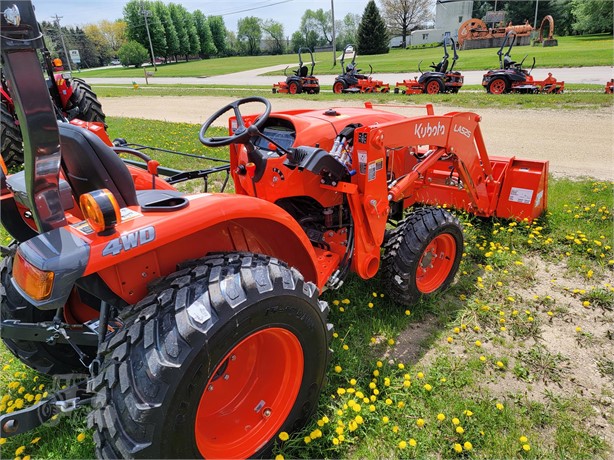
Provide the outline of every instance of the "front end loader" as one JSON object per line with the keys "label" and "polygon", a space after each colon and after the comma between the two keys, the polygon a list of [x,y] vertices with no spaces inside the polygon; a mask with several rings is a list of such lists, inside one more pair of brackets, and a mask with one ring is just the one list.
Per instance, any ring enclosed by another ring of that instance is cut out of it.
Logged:
{"label": "front end loader", "polygon": [[[87,129],[57,121],[37,59],[42,40],[30,1],[1,2],[1,55],[24,134],[25,170],[11,175],[0,168],[0,219],[15,241],[2,249],[0,301],[2,312],[0,335],[10,351],[29,367],[51,375],[71,373],[79,377],[76,382],[32,406],[0,416],[0,436],[9,437],[32,429],[59,413],[89,406],[88,425],[93,429],[97,456],[104,458],[229,458],[268,457],[280,432],[300,429],[315,411],[327,369],[332,328],[327,322],[328,305],[317,298],[322,290],[339,288],[350,273],[367,280],[379,274],[391,297],[404,306],[440,292],[453,282],[463,253],[463,233],[459,221],[443,204],[480,216],[532,220],[546,210],[548,162],[487,156],[477,114],[464,111],[436,115],[429,104],[424,114],[409,118],[372,107],[272,112],[269,100],[255,96],[234,101],[210,116],[200,129],[199,140],[208,147],[229,147],[230,161],[222,168],[175,173],[166,179],[153,158],[125,144],[111,147]],[[173,184],[227,170],[234,181],[235,193],[181,193]],[[211,135],[210,126],[229,113],[227,136]],[[145,162],[142,169],[122,161],[118,154],[133,154]],[[248,103],[263,104],[260,112],[244,116],[241,110]]]}

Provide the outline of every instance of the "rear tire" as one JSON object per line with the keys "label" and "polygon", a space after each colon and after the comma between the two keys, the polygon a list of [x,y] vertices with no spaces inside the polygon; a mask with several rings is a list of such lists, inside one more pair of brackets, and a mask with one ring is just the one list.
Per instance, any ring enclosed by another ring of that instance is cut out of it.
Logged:
{"label": "rear tire", "polygon": [[16,121],[5,102],[0,102],[0,128],[1,150],[2,157],[5,163],[8,168],[14,167],[23,164],[23,141],[19,126],[16,123]]}
{"label": "rear tire", "polygon": [[302,91],[302,86],[299,82],[293,81],[289,83],[288,88],[288,92],[291,94],[300,94]]}
{"label": "rear tire", "polygon": [[333,86],[333,91],[335,94],[339,94],[343,93],[344,90],[347,89],[347,85],[344,81],[340,80],[337,81],[336,80]]}
{"label": "rear tire", "polygon": [[440,79],[436,78],[434,78],[426,82],[425,87],[425,92],[428,94],[432,95],[441,93],[444,89],[444,86]]}
{"label": "rear tire", "polygon": [[210,256],[162,280],[148,296],[136,305],[125,320],[126,327],[106,344],[102,369],[91,385],[97,394],[89,422],[96,430],[97,455],[102,458],[245,458],[269,455],[279,431],[291,432],[303,426],[316,407],[326,371],[331,330],[326,323],[328,304],[317,301],[317,289],[313,284],[305,282],[299,272],[274,259],[260,255],[242,253]]}
{"label": "rear tire", "polygon": [[447,288],[453,280],[459,266],[463,250],[463,238],[462,229],[457,218],[443,209],[431,207],[425,207],[417,210],[411,214],[393,230],[384,246],[384,254],[382,258],[382,277],[391,297],[396,301],[405,305],[413,305],[424,295],[434,294]]}
{"label": "rear tire", "polygon": [[89,122],[99,122],[104,123],[106,117],[103,111],[102,106],[96,95],[91,88],[91,86],[81,79],[76,78],[71,81],[71,85],[73,89],[73,95],[71,99],[75,105],[79,107],[79,114],[75,117],[81,120]]}
{"label": "rear tire", "polygon": [[495,78],[489,82],[487,88],[487,92],[491,94],[501,94],[509,92],[509,84],[505,79],[501,78]]}
{"label": "rear tire", "polygon": [[[22,340],[2,339],[7,348],[21,361],[28,366],[42,373],[50,375],[74,373],[86,373],[87,369],[80,361],[74,350],[67,344],[50,345],[44,342],[39,342]],[[54,320],[55,311],[46,311],[40,310],[24,300],[16,291],[11,282],[13,255],[4,258],[0,263],[0,308],[2,320],[17,320],[28,323]],[[95,356],[95,349],[91,347],[79,347],[90,356]]]}

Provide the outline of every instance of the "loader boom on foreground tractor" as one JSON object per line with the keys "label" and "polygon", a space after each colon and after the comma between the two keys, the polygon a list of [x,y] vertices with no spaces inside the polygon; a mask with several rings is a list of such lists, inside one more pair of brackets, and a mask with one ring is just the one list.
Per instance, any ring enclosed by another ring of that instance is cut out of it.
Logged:
{"label": "loader boom on foreground tractor", "polygon": [[[547,162],[488,157],[476,113],[462,112],[435,115],[430,105],[422,116],[408,117],[367,107],[271,112],[270,102],[257,96],[237,100],[214,113],[200,129],[199,140],[208,147],[230,146],[230,171],[237,193],[180,193],[171,185],[184,178],[207,177],[208,171],[193,171],[162,179],[154,160],[125,146],[115,150],[86,129],[57,122],[38,63],[41,36],[30,1],[0,2],[2,59],[24,134],[25,171],[11,175],[0,172],[1,223],[16,241],[4,250],[0,270],[1,337],[6,345],[22,362],[46,374],[80,373],[81,379],[35,405],[0,417],[1,437],[12,436],[34,428],[60,412],[91,404],[88,424],[93,428],[97,455],[106,458],[240,458],[269,455],[278,433],[301,428],[316,408],[327,367],[331,326],[326,323],[328,305],[318,300],[319,291],[338,287],[351,270],[365,280],[380,274],[392,298],[405,305],[446,288],[454,279],[463,250],[462,228],[451,212],[435,206],[446,204],[478,215],[531,220],[547,207]],[[209,136],[209,127],[230,110],[228,136]],[[133,153],[147,162],[147,171],[126,165],[116,153]],[[245,116],[240,108],[251,101],[263,104],[263,113]],[[383,242],[388,223],[395,227]]]}

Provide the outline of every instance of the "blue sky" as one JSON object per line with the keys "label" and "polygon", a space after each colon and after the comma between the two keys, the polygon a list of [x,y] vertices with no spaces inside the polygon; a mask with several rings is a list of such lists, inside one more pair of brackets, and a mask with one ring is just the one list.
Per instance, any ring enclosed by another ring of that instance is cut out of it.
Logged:
{"label": "blue sky", "polygon": [[[291,36],[299,27],[301,17],[306,9],[315,10],[319,8],[329,10],[331,6],[331,0],[255,0],[251,1],[235,0],[227,1],[175,0],[174,3],[182,4],[189,12],[199,9],[206,15],[222,15],[227,28],[236,32],[237,20],[246,16],[255,16],[265,19],[273,19],[282,23],[287,36]],[[82,25],[90,23],[95,23],[103,19],[114,20],[122,17],[123,7],[127,0],[90,1],[86,0],[33,0],[36,10],[36,14],[39,21],[45,20],[50,21],[56,14],[62,17],[61,25]],[[348,13],[352,13],[362,15],[368,0],[334,0],[335,18],[339,20]]]}

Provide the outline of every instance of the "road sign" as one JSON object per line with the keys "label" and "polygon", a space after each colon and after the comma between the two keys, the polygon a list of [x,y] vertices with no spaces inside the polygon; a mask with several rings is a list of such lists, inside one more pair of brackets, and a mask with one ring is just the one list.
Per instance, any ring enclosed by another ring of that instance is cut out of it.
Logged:
{"label": "road sign", "polygon": [[69,52],[70,58],[73,63],[78,64],[81,62],[80,55],[78,50],[69,50]]}

